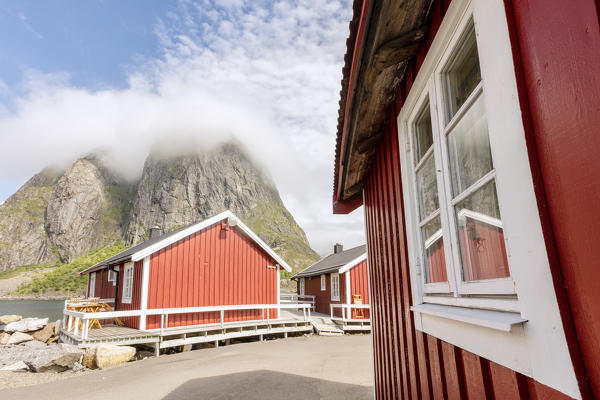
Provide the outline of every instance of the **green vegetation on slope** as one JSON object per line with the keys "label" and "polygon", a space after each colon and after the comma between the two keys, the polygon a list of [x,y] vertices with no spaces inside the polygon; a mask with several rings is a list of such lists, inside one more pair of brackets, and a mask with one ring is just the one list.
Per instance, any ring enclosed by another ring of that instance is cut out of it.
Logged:
{"label": "green vegetation on slope", "polygon": [[20,266],[13,269],[8,269],[0,272],[0,280],[7,279],[14,277],[26,272],[43,272],[43,270],[57,266],[53,264],[45,264],[41,265],[32,265]]}
{"label": "green vegetation on slope", "polygon": [[54,295],[58,294],[71,295],[78,295],[84,293],[87,283],[87,276],[77,276],[78,273],[93,265],[126,249],[126,246],[120,242],[116,242],[108,246],[96,248],[89,253],[67,264],[59,265],[53,270],[40,277],[34,279],[30,282],[22,286],[10,295],[16,296],[43,295]]}

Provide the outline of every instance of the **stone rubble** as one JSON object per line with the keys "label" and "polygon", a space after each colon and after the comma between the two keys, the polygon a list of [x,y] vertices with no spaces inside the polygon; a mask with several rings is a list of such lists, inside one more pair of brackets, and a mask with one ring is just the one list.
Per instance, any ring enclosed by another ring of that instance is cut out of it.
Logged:
{"label": "stone rubble", "polygon": [[4,315],[0,316],[0,325],[4,325],[9,324],[13,322],[16,322],[22,319],[22,317],[18,315],[11,314],[9,315]]}
{"label": "stone rubble", "polygon": [[128,346],[103,345],[83,350],[73,344],[53,343],[58,341],[61,321],[48,323],[48,318],[24,318],[10,315],[0,317],[5,321],[10,321],[4,327],[0,326],[0,371],[62,372],[66,371],[81,372],[90,369],[104,368],[122,364],[137,359],[146,357],[148,352],[142,350],[136,359],[137,348]]}
{"label": "stone rubble", "polygon": [[18,321],[9,323],[4,327],[4,331],[11,333],[16,332],[31,332],[36,331],[41,329],[48,324],[48,318],[26,318]]}
{"label": "stone rubble", "polygon": [[34,340],[32,336],[25,333],[20,332],[16,332],[12,334],[7,343],[7,345],[16,345],[25,342],[29,341]]}

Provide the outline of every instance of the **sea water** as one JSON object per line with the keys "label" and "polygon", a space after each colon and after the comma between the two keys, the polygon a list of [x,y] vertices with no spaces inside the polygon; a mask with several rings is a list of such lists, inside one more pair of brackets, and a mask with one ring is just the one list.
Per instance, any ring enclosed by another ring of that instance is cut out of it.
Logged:
{"label": "sea water", "polygon": [[11,314],[21,315],[24,318],[28,317],[49,318],[49,321],[54,321],[62,319],[62,313],[64,306],[64,300],[0,300],[0,315]]}

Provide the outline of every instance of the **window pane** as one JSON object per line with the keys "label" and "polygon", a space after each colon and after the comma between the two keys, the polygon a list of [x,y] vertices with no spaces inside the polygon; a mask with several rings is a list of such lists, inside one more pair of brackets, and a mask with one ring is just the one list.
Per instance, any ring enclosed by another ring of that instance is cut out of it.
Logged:
{"label": "window pane", "polygon": [[510,276],[508,265],[502,225],[496,191],[495,182],[493,181],[482,187],[455,207],[458,233],[462,264],[462,275],[463,281],[475,281],[485,279],[501,278]]}
{"label": "window pane", "polygon": [[438,216],[426,224],[421,228],[425,257],[425,283],[442,282],[447,282],[447,276],[444,249],[440,217]]}
{"label": "window pane", "polygon": [[453,194],[454,198],[455,197],[493,169],[484,103],[481,95],[448,135],[448,146]]}
{"label": "window pane", "polygon": [[476,40],[473,26],[465,38],[463,43],[456,53],[455,57],[446,71],[445,76],[448,93],[448,103],[447,107],[448,121],[452,120],[451,119],[463,104],[481,80],[481,75]]}
{"label": "window pane", "polygon": [[419,170],[416,173],[417,194],[419,205],[419,212],[420,220],[422,220],[433,212],[439,208],[439,202],[437,188],[435,163],[433,153],[431,153],[421,166]]}
{"label": "window pane", "polygon": [[415,144],[416,152],[415,163],[418,163],[423,157],[433,143],[432,124],[429,105],[426,101],[426,105],[417,118],[415,122]]}

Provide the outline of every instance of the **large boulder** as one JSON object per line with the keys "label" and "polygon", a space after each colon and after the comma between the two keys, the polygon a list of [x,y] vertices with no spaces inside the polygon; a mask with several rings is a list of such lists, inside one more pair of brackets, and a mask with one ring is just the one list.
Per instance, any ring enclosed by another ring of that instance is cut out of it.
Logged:
{"label": "large boulder", "polygon": [[27,365],[22,361],[18,361],[14,363],[0,368],[0,371],[26,371],[29,369]]}
{"label": "large boulder", "polygon": [[32,335],[35,340],[46,343],[54,334],[56,324],[57,323],[53,322],[44,326],[44,328],[40,330],[33,333]]}
{"label": "large boulder", "polygon": [[96,357],[96,353],[97,347],[93,346],[95,347],[90,347],[86,348],[83,357],[81,364],[87,368],[92,369],[98,368],[97,367],[95,357]]}
{"label": "large boulder", "polygon": [[44,349],[48,346],[43,342],[42,342],[35,340],[30,340],[32,341],[27,341],[20,344],[20,345],[29,349]]}
{"label": "large boulder", "polygon": [[119,365],[127,362],[135,356],[136,350],[134,347],[127,346],[105,345],[101,345],[96,348],[96,357],[95,357],[97,368],[105,368],[111,366]]}
{"label": "large boulder", "polygon": [[7,332],[33,332],[42,329],[48,322],[48,318],[26,318],[21,320],[7,324],[4,329]]}
{"label": "large boulder", "polygon": [[14,332],[10,337],[7,343],[9,345],[14,345],[33,340],[32,336],[25,333],[19,332]]}
{"label": "large boulder", "polygon": [[24,361],[32,371],[37,372],[55,371],[60,372],[70,369],[77,363],[81,362],[84,351],[75,345],[65,344],[53,344],[48,346],[44,349],[36,352],[33,356],[25,360]]}
{"label": "large boulder", "polygon": [[4,315],[0,316],[0,325],[4,325],[9,324],[13,322],[16,322],[22,319],[22,317],[21,316],[12,314],[13,315]]}
{"label": "large boulder", "polygon": [[8,342],[11,336],[11,335],[5,332],[1,332],[0,335],[0,345],[6,345]]}

